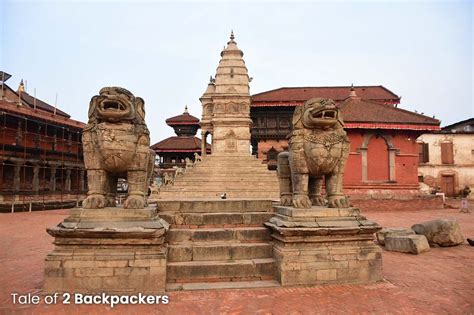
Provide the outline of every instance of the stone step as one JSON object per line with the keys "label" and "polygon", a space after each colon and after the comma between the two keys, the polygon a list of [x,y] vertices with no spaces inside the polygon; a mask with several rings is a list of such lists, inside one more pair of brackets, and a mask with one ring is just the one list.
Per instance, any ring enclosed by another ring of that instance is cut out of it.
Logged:
{"label": "stone step", "polygon": [[205,185],[199,184],[196,182],[175,182],[172,187],[176,187],[172,190],[178,189],[190,191],[197,190],[204,190],[202,189],[224,192],[224,191],[243,190],[243,187],[247,187],[251,186],[254,189],[258,189],[268,191],[277,191],[279,187],[278,183],[268,182],[261,182],[257,183],[253,182],[238,182],[234,183],[226,182],[218,183],[220,182],[214,182],[206,183]]}
{"label": "stone step", "polygon": [[[204,190],[200,191],[173,190],[172,190],[161,190],[158,198],[162,199],[183,198],[194,198],[198,199],[209,198],[214,198],[219,199],[219,197],[224,191],[208,191]],[[233,192],[226,191],[228,199],[237,198],[272,198],[276,199],[279,198],[279,191],[274,190],[270,191],[252,191],[238,190]]]}
{"label": "stone step", "polygon": [[207,228],[193,229],[171,228],[166,234],[166,241],[170,244],[174,244],[194,242],[223,242],[227,241],[250,242],[264,242],[270,240],[270,230],[264,227],[236,227],[232,228]]}
{"label": "stone step", "polygon": [[254,200],[240,199],[225,200],[221,199],[209,199],[191,200],[181,199],[179,200],[161,200],[157,201],[157,207],[158,213],[165,212],[182,212],[187,213],[196,212],[200,213],[217,212],[273,212],[273,200],[269,199],[258,199]]}
{"label": "stone step", "polygon": [[[208,191],[217,193],[221,193],[225,192],[229,193],[236,192],[256,192],[264,190],[267,191],[276,191],[270,187],[267,189],[259,189],[258,191],[254,191],[253,183],[246,183],[251,186],[235,188],[227,188],[227,190],[224,190],[224,186],[222,189],[214,188],[209,188],[205,185],[200,185],[181,187],[180,185],[176,184],[172,186],[174,192],[175,191],[186,190],[187,192],[200,191]],[[166,192],[166,189],[161,190]]]}
{"label": "stone step", "polygon": [[195,290],[204,290],[227,289],[237,289],[260,288],[279,287],[280,285],[278,281],[274,280],[263,280],[259,281],[240,281],[218,282],[205,282],[183,283],[166,283],[166,292],[188,290],[190,291]]}
{"label": "stone step", "polygon": [[170,224],[175,225],[194,225],[198,226],[209,225],[223,225],[227,224],[232,225],[259,225],[263,226],[263,223],[269,221],[274,214],[273,212],[233,212],[199,213],[188,213],[166,212],[160,212],[159,216]]}
{"label": "stone step", "polygon": [[[223,187],[228,187],[234,189],[242,188],[242,185],[251,185],[255,187],[263,187],[261,188],[270,187],[279,187],[277,182],[269,181],[252,182],[246,181],[238,181],[234,182],[226,181],[221,182],[208,182],[204,183],[204,186],[209,189],[215,189]],[[201,182],[196,181],[182,180],[184,181],[175,182],[173,186],[192,187],[203,187],[202,179]]]}
{"label": "stone step", "polygon": [[230,261],[199,261],[177,262],[169,262],[167,265],[167,281],[172,282],[187,281],[185,282],[204,281],[207,279],[227,281],[250,280],[272,280],[275,276],[275,267],[273,258],[260,258],[258,259],[250,259]]}
{"label": "stone step", "polygon": [[[276,176],[265,176],[261,177],[255,176],[256,177],[243,176],[233,175],[233,177],[224,176],[219,175],[220,182],[225,183],[237,183],[244,182],[242,183],[248,182],[254,180],[257,182],[274,183],[278,184],[278,180]],[[200,185],[203,184],[208,185],[213,183],[208,181],[207,179],[205,180],[200,176],[195,175],[191,174],[186,174],[186,176],[179,176],[175,179],[175,183],[179,182],[182,183],[187,182]]]}
{"label": "stone step", "polygon": [[[250,168],[246,168],[242,167],[233,169],[225,168],[220,169],[212,168],[204,169],[204,168],[189,170],[183,175],[191,176],[195,176],[204,174],[208,176],[212,175],[213,176],[223,176],[231,174],[236,175],[243,175],[247,177],[249,176],[251,177],[262,176],[270,178],[272,177],[277,178],[276,174],[269,171],[258,169]],[[180,176],[177,177],[180,178]]]}
{"label": "stone step", "polygon": [[170,245],[168,248],[168,262],[200,261],[215,260],[213,261],[230,260],[250,259],[261,258],[272,258],[272,244],[268,243],[239,243],[231,242],[210,244],[206,243],[194,242],[196,243],[191,243],[176,245]]}

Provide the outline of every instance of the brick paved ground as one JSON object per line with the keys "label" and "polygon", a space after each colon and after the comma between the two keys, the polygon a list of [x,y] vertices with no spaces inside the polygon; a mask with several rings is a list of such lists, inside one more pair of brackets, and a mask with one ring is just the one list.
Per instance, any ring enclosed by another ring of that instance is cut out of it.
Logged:
{"label": "brick paved ground", "polygon": [[[367,313],[402,314],[427,313],[474,314],[474,248],[464,244],[460,246],[447,248],[435,248],[418,256],[384,251],[383,257],[385,281],[377,284],[363,285],[336,285],[315,287],[179,292],[171,293],[169,305],[147,306],[119,306],[112,309],[121,313],[134,314],[197,314],[201,313],[210,314],[226,313],[231,314],[287,314],[330,313]],[[63,313],[74,314],[97,314],[111,311],[110,307],[100,306],[12,306],[10,300],[10,292],[26,293],[30,292],[39,293],[42,283],[43,259],[52,248],[52,238],[46,234],[45,228],[55,225],[68,215],[66,210],[58,210],[30,213],[0,214],[0,264],[2,268],[0,274],[0,313],[41,314]],[[409,226],[414,223],[436,218],[458,218],[465,237],[474,237],[474,213],[468,214],[459,213],[456,209],[421,209],[417,211],[389,210],[395,208],[400,209],[399,205],[388,202],[382,202],[367,206],[363,209],[366,216],[384,226],[394,227]]]}

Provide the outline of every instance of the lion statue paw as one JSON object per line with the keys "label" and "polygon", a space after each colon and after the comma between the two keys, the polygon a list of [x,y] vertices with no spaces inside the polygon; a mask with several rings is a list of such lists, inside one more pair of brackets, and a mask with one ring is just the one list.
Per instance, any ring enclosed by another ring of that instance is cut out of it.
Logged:
{"label": "lion statue paw", "polygon": [[346,208],[350,207],[350,205],[348,200],[345,196],[341,195],[343,196],[330,196],[328,200],[328,206],[331,208]]}
{"label": "lion statue paw", "polygon": [[320,195],[318,196],[316,196],[312,197],[312,204],[315,206],[325,206],[327,204],[327,200],[323,197]]}
{"label": "lion statue paw", "polygon": [[136,195],[130,195],[126,200],[124,203],[124,208],[129,209],[140,209],[145,207],[146,205],[146,198],[142,196]]}
{"label": "lion statue paw", "polygon": [[312,205],[311,201],[307,195],[294,195],[292,201],[294,207],[299,208],[310,208]]}
{"label": "lion statue paw", "polygon": [[107,204],[107,200],[105,196],[98,194],[92,194],[94,195],[90,195],[85,199],[83,200],[82,205],[84,209],[97,209],[104,208]]}
{"label": "lion statue paw", "polygon": [[291,206],[292,204],[292,198],[291,194],[289,195],[282,195],[280,199],[281,201],[281,205],[284,206]]}

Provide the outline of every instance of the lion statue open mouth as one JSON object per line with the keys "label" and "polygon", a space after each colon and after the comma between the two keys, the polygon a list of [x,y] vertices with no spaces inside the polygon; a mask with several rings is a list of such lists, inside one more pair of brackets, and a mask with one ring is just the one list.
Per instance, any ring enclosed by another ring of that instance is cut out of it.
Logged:
{"label": "lion statue open mouth", "polygon": [[89,120],[83,132],[82,138],[84,151],[84,161],[87,172],[89,189],[87,198],[83,202],[83,208],[91,209],[115,206],[116,187],[118,178],[128,178],[128,196],[124,203],[124,208],[142,208],[146,206],[146,199],[154,165],[155,152],[149,148],[150,142],[149,133],[144,119],[145,115],[143,99],[135,96],[126,89],[118,87],[105,87],[100,90],[99,95],[92,97],[88,111]]}
{"label": "lion statue open mouth", "polygon": [[[287,206],[293,205],[298,208],[308,208],[313,205],[322,206],[326,204],[330,207],[349,207],[349,203],[346,197],[342,192],[342,184],[344,171],[350,148],[349,140],[343,128],[343,123],[340,111],[335,105],[334,101],[330,99],[316,98],[307,101],[304,105],[296,108],[293,117],[293,130],[289,139],[289,152],[283,152],[278,155],[278,173],[280,185],[281,204]],[[324,179],[327,199],[323,197],[322,192],[323,177]]]}

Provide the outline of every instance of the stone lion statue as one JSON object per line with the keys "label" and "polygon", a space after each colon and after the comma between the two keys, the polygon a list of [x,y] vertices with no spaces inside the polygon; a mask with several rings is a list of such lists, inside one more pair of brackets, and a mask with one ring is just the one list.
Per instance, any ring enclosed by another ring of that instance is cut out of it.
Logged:
{"label": "stone lion statue", "polygon": [[[332,99],[314,98],[309,100],[302,106],[296,108],[293,117],[293,130],[289,137],[289,152],[283,152],[278,155],[278,174],[280,185],[281,204],[287,206],[293,206],[297,208],[308,208],[313,205],[322,206],[327,203],[329,207],[349,207],[349,203],[342,190],[343,175],[350,147],[347,135],[343,128],[343,121],[339,110]],[[322,185],[324,177],[327,200],[322,195]]]}
{"label": "stone lion statue", "polygon": [[89,119],[82,136],[84,155],[84,161],[88,179],[88,196],[83,202],[83,208],[90,209],[115,206],[115,198],[118,177],[128,179],[128,196],[124,203],[124,208],[136,209],[145,207],[147,203],[146,198],[154,167],[155,152],[149,148],[150,143],[149,134],[145,121],[144,99],[136,97],[126,89],[118,87],[105,87],[100,90],[99,95],[93,96],[90,102],[88,115]]}

